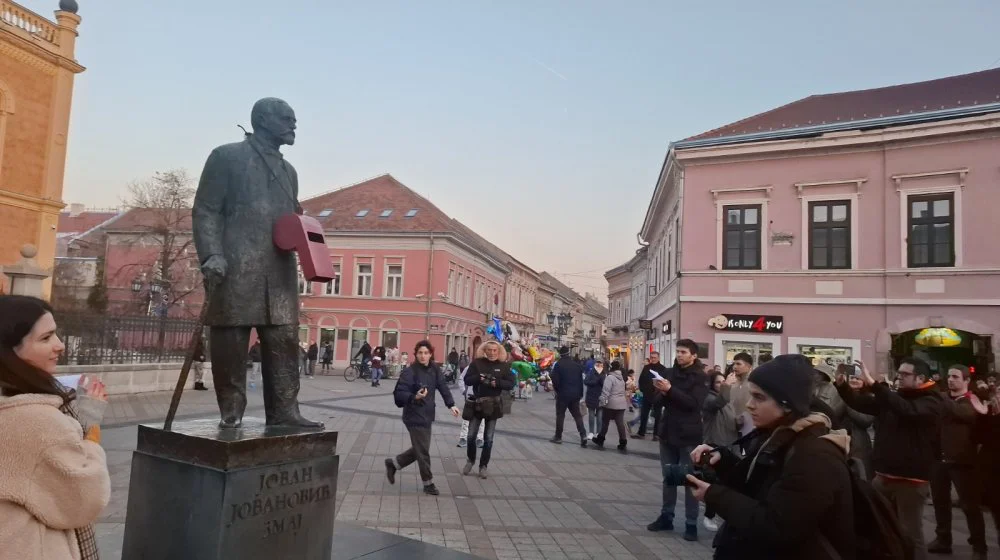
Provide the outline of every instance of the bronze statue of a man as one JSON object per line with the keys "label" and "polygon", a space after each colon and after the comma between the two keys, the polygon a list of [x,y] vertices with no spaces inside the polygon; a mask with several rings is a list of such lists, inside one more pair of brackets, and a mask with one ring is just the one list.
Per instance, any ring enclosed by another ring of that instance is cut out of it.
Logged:
{"label": "bronze statue of a man", "polygon": [[296,125],[295,113],[285,101],[266,97],[255,104],[251,113],[252,132],[241,142],[216,147],[209,156],[201,176],[192,212],[194,240],[210,300],[205,323],[211,327],[210,353],[213,378],[224,429],[240,427],[246,407],[246,367],[251,329],[255,329],[262,345],[262,370],[266,425],[309,427],[322,427],[321,423],[309,421],[301,416],[297,398],[300,387],[298,372],[299,310],[296,255],[276,248],[271,237],[274,224],[283,215],[299,211],[297,173],[279,151],[280,146],[294,144]]}

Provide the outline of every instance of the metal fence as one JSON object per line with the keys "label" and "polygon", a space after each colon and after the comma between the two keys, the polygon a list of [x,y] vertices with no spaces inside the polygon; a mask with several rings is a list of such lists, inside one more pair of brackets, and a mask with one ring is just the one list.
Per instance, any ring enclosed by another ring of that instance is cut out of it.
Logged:
{"label": "metal fence", "polygon": [[89,312],[55,312],[58,329],[57,333],[67,347],[59,363],[65,365],[88,365],[175,362],[183,361],[188,344],[197,327],[196,320],[146,316],[124,316],[102,315]]}

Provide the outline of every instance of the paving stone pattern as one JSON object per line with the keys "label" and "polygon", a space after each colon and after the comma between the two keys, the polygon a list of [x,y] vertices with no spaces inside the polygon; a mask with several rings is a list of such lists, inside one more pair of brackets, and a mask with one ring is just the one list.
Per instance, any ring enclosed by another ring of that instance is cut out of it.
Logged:
{"label": "paving stone pattern", "polygon": [[[304,381],[300,399],[305,416],[322,420],[340,433],[338,452],[341,457],[337,519],[489,559],[711,559],[711,533],[701,528],[700,542],[689,543],[672,533],[648,533],[644,527],[657,516],[660,508],[660,475],[656,443],[631,439],[628,456],[619,454],[612,447],[603,451],[580,448],[571,436],[560,446],[546,441],[553,433],[554,402],[549,394],[535,394],[532,400],[515,402],[513,414],[500,420],[487,480],[461,476],[466,450],[455,447],[460,423],[439,406],[432,441],[432,468],[441,496],[424,496],[415,464],[398,474],[395,486],[385,479],[383,460],[407,449],[410,440],[391,397],[392,381],[376,389],[363,382],[349,383],[338,377],[320,377]],[[162,422],[170,396],[168,392],[113,398],[103,432],[112,478],[112,500],[96,528],[103,559],[120,559],[131,458],[138,422]],[[188,391],[184,396],[178,417],[189,418],[217,416],[214,393]],[[252,393],[247,416],[263,416],[262,401],[259,392]],[[963,543],[967,535],[962,514],[955,510],[956,543]],[[925,515],[928,536],[933,534],[933,512],[929,507]],[[683,517],[683,502],[677,506],[678,519]]]}

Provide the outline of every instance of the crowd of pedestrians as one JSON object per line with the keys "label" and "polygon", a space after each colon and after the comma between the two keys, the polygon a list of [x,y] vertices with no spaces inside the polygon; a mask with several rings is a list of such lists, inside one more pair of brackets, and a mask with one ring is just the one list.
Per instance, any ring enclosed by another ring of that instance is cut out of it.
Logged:
{"label": "crowd of pedestrians", "polygon": [[[659,354],[653,351],[637,379],[619,363],[595,359],[588,367],[563,347],[550,373],[555,403],[555,434],[551,442],[561,444],[567,411],[575,425],[581,447],[603,448],[612,423],[618,431],[618,450],[626,454],[629,437],[645,438],[648,432],[658,444],[662,479],[662,508],[648,531],[681,531],[676,516],[678,492],[684,492],[683,539],[698,541],[700,525],[714,532],[715,558],[797,558],[844,559],[872,557],[925,559],[928,553],[952,553],[952,486],[958,494],[958,506],[967,520],[974,559],[986,559],[987,548],[984,510],[1000,511],[1000,402],[993,379],[975,379],[967,366],[949,366],[946,381],[935,383],[927,363],[915,357],[901,359],[892,378],[870,371],[862,361],[834,366],[795,354],[777,356],[755,366],[752,355],[737,353],[725,373],[700,361],[696,342],[679,339],[671,366],[661,363]],[[503,346],[493,340],[480,346],[469,363],[461,356],[460,391],[465,398],[464,411],[455,406],[441,370],[433,361],[433,348],[425,340],[414,349],[418,360],[401,375],[394,394],[410,434],[412,448],[385,463],[390,483],[399,469],[417,461],[427,493],[436,495],[429,463],[430,427],[434,419],[433,392],[438,391],[453,414],[464,417],[458,445],[466,448],[465,473],[487,478],[497,423],[504,413],[503,397],[517,386]],[[923,510],[933,500],[937,536],[930,544],[923,541]],[[627,419],[636,393],[642,396],[635,418]],[[456,368],[454,350],[446,359]]]}

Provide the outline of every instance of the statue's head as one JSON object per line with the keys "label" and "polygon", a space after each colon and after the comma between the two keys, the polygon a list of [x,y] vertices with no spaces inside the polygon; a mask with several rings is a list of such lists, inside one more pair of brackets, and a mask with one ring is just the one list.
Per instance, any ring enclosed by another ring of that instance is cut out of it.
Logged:
{"label": "statue's head", "polygon": [[251,124],[255,133],[272,137],[282,144],[293,145],[295,141],[296,119],[293,109],[284,101],[278,98],[270,97],[261,99],[254,104],[251,113]]}

